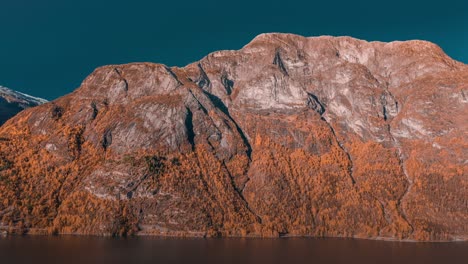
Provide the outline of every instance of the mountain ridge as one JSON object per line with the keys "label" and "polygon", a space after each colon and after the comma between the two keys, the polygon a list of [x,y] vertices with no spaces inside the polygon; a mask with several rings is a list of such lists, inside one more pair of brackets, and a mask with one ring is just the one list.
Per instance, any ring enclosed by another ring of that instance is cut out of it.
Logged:
{"label": "mountain ridge", "polygon": [[0,189],[7,197],[0,207],[0,226],[7,226],[11,232],[75,234],[123,234],[189,236],[330,236],[416,240],[467,240],[468,233],[466,160],[466,86],[468,78],[467,66],[452,60],[436,45],[425,42],[371,43],[350,38],[317,37],[311,38],[285,34],[263,34],[238,51],[218,51],[182,68],[149,63],[102,66],[91,73],[73,93],[36,108],[24,111],[0,128],[0,177]]}
{"label": "mountain ridge", "polygon": [[2,86],[0,86],[0,125],[4,123],[4,122],[18,113],[24,109],[46,103],[48,101],[43,99],[35,97],[19,92],[10,89]]}

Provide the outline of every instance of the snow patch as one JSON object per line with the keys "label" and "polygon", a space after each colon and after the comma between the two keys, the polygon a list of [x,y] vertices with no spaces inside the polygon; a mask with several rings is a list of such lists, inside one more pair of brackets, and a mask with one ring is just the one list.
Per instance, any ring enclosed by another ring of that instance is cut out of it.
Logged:
{"label": "snow patch", "polygon": [[8,102],[17,102],[29,104],[34,104],[38,105],[43,104],[48,102],[47,100],[40,98],[31,96],[20,92],[14,91],[8,88],[1,86],[0,87],[0,97],[4,97]]}

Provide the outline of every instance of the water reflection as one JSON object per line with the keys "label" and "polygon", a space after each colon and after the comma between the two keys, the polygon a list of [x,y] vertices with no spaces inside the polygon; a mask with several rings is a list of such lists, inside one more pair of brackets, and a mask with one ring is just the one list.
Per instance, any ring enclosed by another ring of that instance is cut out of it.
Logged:
{"label": "water reflection", "polygon": [[282,239],[180,239],[136,238],[122,239],[91,237],[45,237],[28,236],[24,237],[12,237],[0,238],[0,263],[111,263],[115,264],[122,263],[244,263],[362,263],[411,263],[415,264],[446,263],[468,263],[468,243],[464,242],[448,243],[410,243],[344,239],[300,239],[296,238]]}

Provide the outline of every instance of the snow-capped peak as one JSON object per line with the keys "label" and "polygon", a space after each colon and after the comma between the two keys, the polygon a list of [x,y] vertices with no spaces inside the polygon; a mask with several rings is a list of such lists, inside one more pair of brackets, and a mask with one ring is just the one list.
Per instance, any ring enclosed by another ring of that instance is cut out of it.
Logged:
{"label": "snow-capped peak", "polygon": [[20,104],[24,104],[30,106],[43,104],[49,102],[46,100],[41,98],[35,97],[19,92],[10,89],[2,86],[0,86],[0,97],[4,98],[8,103],[16,102]]}

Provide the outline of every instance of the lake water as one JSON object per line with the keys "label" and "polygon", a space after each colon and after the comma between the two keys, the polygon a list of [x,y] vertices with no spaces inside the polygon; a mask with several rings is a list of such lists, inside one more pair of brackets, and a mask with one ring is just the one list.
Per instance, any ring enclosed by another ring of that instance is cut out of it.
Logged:
{"label": "lake water", "polygon": [[48,237],[34,236],[16,237],[0,237],[0,263],[31,263],[36,264],[49,263],[110,263],[114,264],[125,263],[203,263],[207,264],[238,263],[345,263],[374,264],[397,263],[427,264],[434,263],[468,263],[468,242],[438,243],[427,243],[393,242],[351,239],[323,239],[301,238],[269,239],[166,239],[147,237],[130,238],[126,239],[91,237]]}

